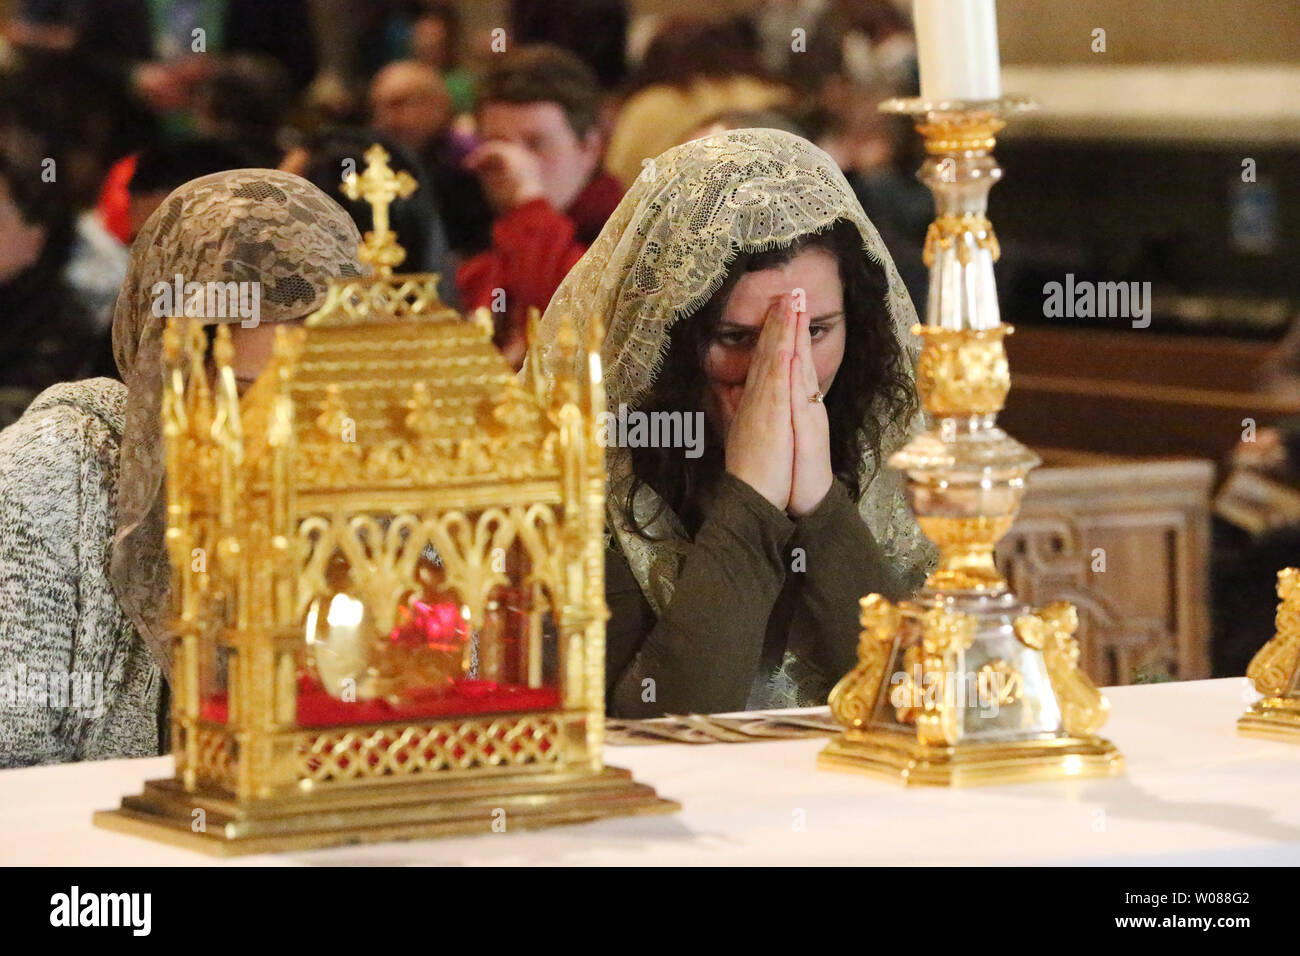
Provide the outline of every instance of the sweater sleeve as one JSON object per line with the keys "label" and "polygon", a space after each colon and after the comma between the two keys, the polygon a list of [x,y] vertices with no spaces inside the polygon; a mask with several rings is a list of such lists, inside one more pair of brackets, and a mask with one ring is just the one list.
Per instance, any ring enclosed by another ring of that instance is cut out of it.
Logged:
{"label": "sweater sleeve", "polygon": [[73,542],[76,528],[72,515],[55,506],[40,521],[16,498],[8,494],[0,496],[0,715],[0,768],[65,762],[77,759],[74,735],[66,725],[69,715],[66,703],[48,697],[55,680],[72,672],[78,600],[75,565],[57,551],[60,542]]}
{"label": "sweater sleeve", "polygon": [[607,629],[607,708],[612,717],[649,717],[671,712],[716,712],[744,709],[759,666],[768,620],[784,582],[788,556],[785,548],[794,530],[794,522],[744,482],[724,472],[712,506],[688,550],[669,604],[657,622],[625,558],[616,552],[607,554],[607,601],[611,614]]}
{"label": "sweater sleeve", "polygon": [[832,680],[854,667],[859,636],[859,599],[871,593],[881,593],[892,600],[906,598],[896,570],[889,565],[883,550],[863,521],[845,485],[837,478],[818,507],[798,520],[791,539],[792,569],[803,574],[798,598],[813,628],[813,660]]}

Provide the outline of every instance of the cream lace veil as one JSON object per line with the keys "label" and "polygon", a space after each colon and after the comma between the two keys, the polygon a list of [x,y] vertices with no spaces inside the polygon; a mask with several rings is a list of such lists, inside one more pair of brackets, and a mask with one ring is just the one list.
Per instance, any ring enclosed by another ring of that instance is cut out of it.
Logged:
{"label": "cream lace veil", "polygon": [[[727,131],[675,147],[647,163],[591,247],[559,286],[540,323],[541,365],[553,372],[554,344],[561,321],[570,316],[580,335],[597,316],[607,329],[602,350],[607,407],[616,412],[621,402],[634,409],[650,389],[665,356],[672,324],[700,309],[725,280],[729,264],[738,253],[780,247],[801,236],[825,230],[840,218],[854,222],[862,236],[864,254],[883,268],[888,280],[887,308],[913,374],[917,353],[914,307],[890,255],[840,170],[826,153],[796,135],[770,128]],[[654,542],[632,533],[615,505],[632,474],[627,449],[607,449],[610,482],[606,519],[655,614],[663,616],[689,543],[679,518],[666,508],[647,528]],[[937,559],[937,550],[922,534],[904,500],[901,475],[868,456],[861,464],[860,513],[909,592],[918,586]],[[881,451],[886,459],[925,425],[920,411],[909,421],[883,421]],[[643,486],[634,505],[639,518],[653,515],[661,504],[654,492]]]}
{"label": "cream lace veil", "polygon": [[[164,449],[161,428],[161,399],[164,380],[162,338],[167,318],[154,310],[156,283],[172,284],[179,273],[184,282],[255,282],[260,284],[259,322],[271,323],[303,318],[324,302],[329,278],[360,275],[357,259],[358,229],[342,207],[309,182],[292,174],[266,169],[239,169],[198,178],[176,189],[146,222],[133,245],[127,276],[116,302],[112,334],[116,363],[128,390],[117,487],[117,530],[112,547],[110,579],[121,607],[165,673],[170,677],[170,655],[166,652],[170,631],[169,565],[165,549]],[[236,317],[204,319],[211,323],[241,321]]]}

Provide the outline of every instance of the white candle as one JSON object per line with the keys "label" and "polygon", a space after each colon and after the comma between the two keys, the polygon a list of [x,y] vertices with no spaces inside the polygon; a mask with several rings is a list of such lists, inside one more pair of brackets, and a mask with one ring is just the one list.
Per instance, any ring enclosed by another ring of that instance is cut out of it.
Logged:
{"label": "white candle", "polygon": [[997,99],[1001,94],[995,0],[914,0],[914,18],[920,73],[921,98],[928,100],[976,100]]}

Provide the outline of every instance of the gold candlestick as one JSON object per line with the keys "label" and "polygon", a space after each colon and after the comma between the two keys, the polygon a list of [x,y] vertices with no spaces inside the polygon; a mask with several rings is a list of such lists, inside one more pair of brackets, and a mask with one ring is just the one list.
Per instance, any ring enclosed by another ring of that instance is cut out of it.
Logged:
{"label": "gold candlestick", "polygon": [[1237,724],[1239,733],[1300,744],[1300,568],[1286,568],[1278,572],[1277,592],[1280,599],[1276,617],[1276,635],[1253,657],[1246,674],[1258,692],[1265,695],[1240,717]]}
{"label": "gold candlestick", "polygon": [[1011,384],[1003,339],[1014,330],[1000,321],[993,270],[1000,248],[986,212],[988,190],[1002,176],[991,150],[1008,114],[1034,106],[1025,98],[1007,97],[993,101],[951,103],[897,98],[881,105],[882,111],[913,114],[928,153],[919,174],[935,195],[937,213],[925,239],[924,258],[931,272],[926,323],[913,329],[923,340],[916,385],[933,424],[889,460],[906,473],[909,501],[923,531],[940,547],[940,563],[913,600],[894,605],[877,593],[862,598],[860,662],[831,692],[831,711],[846,729],[819,754],[819,766],[881,774],[908,784],[973,785],[1121,773],[1123,760],[1112,743],[1094,735],[1107,718],[1108,702],[1078,667],[1077,610],[1063,601],[1035,610],[1014,596],[994,564],[994,547],[1013,523],[1023,495],[1025,476],[1041,459],[995,424]]}

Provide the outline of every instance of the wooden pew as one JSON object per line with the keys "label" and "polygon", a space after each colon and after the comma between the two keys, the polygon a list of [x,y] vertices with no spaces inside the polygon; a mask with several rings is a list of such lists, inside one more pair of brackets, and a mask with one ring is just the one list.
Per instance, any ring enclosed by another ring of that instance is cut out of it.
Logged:
{"label": "wooden pew", "polygon": [[1242,438],[1248,418],[1258,428],[1300,414],[1300,397],[1279,397],[1257,391],[1265,368],[1277,349],[1273,343],[1139,332],[1123,333],[1021,326],[1006,340],[1013,386],[999,423],[1024,443],[1128,456],[1183,455],[1208,458],[1220,464]]}

